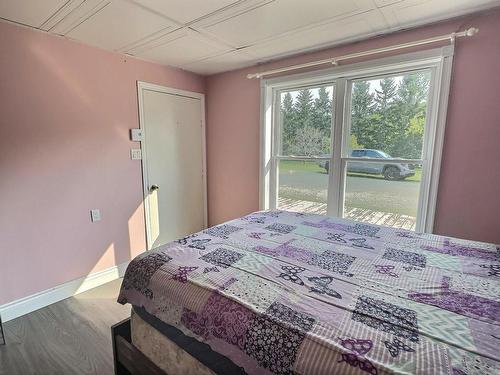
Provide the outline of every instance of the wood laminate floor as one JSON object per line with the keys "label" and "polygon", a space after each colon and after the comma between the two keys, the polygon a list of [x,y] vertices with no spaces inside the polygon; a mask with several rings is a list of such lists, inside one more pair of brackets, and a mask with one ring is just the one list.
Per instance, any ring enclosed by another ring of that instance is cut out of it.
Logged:
{"label": "wood laminate floor", "polygon": [[0,346],[0,375],[35,374],[65,375],[78,374],[113,374],[111,337],[110,326],[130,315],[130,305],[122,306],[116,302],[121,280],[119,279],[5,323],[4,327],[6,335],[7,346]]}

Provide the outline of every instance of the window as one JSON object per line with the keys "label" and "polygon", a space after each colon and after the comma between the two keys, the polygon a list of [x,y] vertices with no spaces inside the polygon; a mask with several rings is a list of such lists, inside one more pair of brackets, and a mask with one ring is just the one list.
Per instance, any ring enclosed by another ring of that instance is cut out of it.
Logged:
{"label": "window", "polygon": [[[348,149],[357,148],[364,148],[364,150],[353,150],[352,157],[365,157],[379,160],[354,161],[346,159],[346,168],[343,216],[351,219],[415,230],[417,221],[422,170],[422,153],[428,108],[428,99],[431,69],[420,70],[393,75],[351,81],[348,85],[350,89],[349,128],[347,133]],[[400,160],[412,160],[411,163]]]}
{"label": "window", "polygon": [[332,104],[334,87],[330,85],[300,88],[296,90],[287,90],[280,92],[279,124],[277,142],[278,153],[275,157],[279,160],[278,169],[278,189],[277,206],[282,209],[300,211],[316,212],[322,214],[326,213],[327,202],[328,174],[325,170],[325,165],[331,157]]}
{"label": "window", "polygon": [[263,114],[261,204],[262,208],[275,208],[310,213],[326,214],[366,222],[420,231],[432,231],[442,141],[452,52],[449,46],[442,49],[422,52],[318,72],[274,79],[264,81],[265,93]]}

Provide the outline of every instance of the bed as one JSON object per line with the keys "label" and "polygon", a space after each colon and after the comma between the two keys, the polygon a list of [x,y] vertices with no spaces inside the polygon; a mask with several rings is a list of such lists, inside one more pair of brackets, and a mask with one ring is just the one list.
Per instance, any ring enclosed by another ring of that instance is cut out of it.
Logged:
{"label": "bed", "polygon": [[140,255],[131,262],[125,274],[118,301],[132,304],[131,344],[166,374],[440,374],[466,375],[500,373],[500,247],[495,245],[403,230],[317,215],[277,211],[257,212],[196,233]]}

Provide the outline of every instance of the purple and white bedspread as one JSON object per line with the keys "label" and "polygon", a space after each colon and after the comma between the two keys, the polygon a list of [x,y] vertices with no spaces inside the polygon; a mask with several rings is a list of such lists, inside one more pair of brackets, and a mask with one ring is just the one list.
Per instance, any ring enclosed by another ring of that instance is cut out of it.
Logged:
{"label": "purple and white bedspread", "polygon": [[138,256],[127,268],[118,302],[141,306],[161,320],[180,329],[186,334],[210,345],[212,349],[228,357],[250,374],[446,374],[500,374],[500,247],[493,245],[366,224],[335,218],[279,211],[267,211],[255,213],[194,234]]}

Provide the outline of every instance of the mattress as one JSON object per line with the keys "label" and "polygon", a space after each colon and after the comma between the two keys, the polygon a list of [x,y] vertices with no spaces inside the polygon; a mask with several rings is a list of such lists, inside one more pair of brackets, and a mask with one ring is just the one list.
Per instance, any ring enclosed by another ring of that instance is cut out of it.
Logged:
{"label": "mattress", "polygon": [[136,257],[127,268],[118,300],[121,304],[130,303],[226,357],[249,374],[386,374],[500,374],[500,246],[361,223],[342,219],[282,211],[263,211],[248,215],[185,237]]}
{"label": "mattress", "polygon": [[167,374],[198,375],[245,375],[244,370],[236,365],[228,358],[214,351],[207,345],[191,337],[185,335],[178,329],[162,321],[150,314],[142,308],[133,306],[131,313],[131,337],[133,345],[143,353]]}

